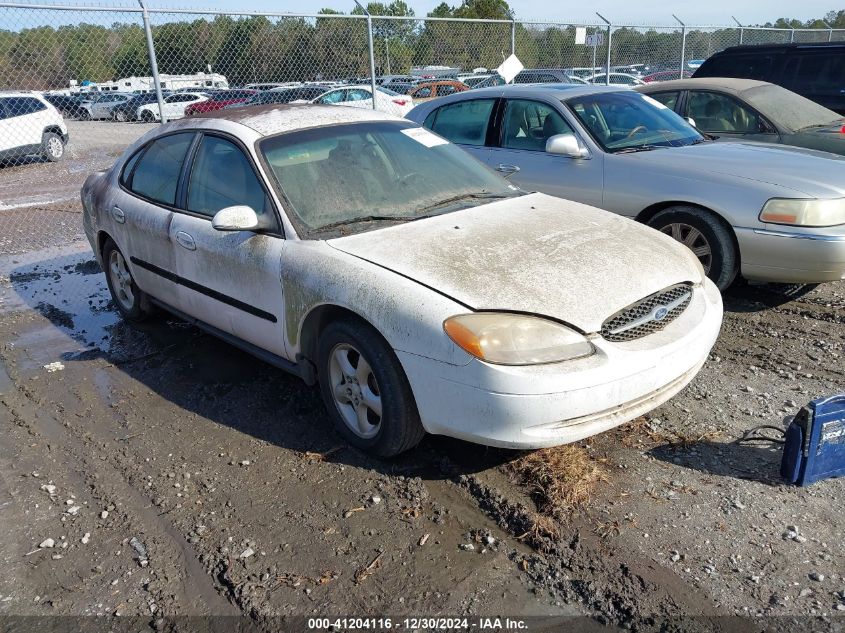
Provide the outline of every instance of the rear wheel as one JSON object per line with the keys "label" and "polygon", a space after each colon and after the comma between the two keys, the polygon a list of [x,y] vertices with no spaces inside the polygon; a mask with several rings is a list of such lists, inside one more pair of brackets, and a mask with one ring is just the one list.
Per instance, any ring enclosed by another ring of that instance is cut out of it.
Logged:
{"label": "rear wheel", "polygon": [[146,123],[150,123],[154,122],[155,118],[151,111],[147,110],[144,110],[141,115],[141,120]]}
{"label": "rear wheel", "polygon": [[44,159],[53,162],[57,162],[64,156],[65,146],[64,142],[60,136],[53,132],[46,132],[42,135],[41,154]]}
{"label": "rear wheel", "polygon": [[322,397],[337,430],[353,446],[380,457],[391,457],[417,446],[425,434],[409,384],[397,357],[381,336],[365,323],[350,319],[329,324],[321,334],[318,345],[318,373]]}
{"label": "rear wheel", "polygon": [[122,110],[117,110],[114,114],[114,119],[119,122],[126,122],[127,120],[127,115],[125,111],[121,109]]}
{"label": "rear wheel", "polygon": [[79,113],[79,118],[82,120],[91,120],[91,114],[89,110],[85,108],[82,108]]}
{"label": "rear wheel", "polygon": [[713,214],[700,208],[688,206],[673,206],[658,213],[648,222],[649,226],[669,235],[689,248],[701,262],[706,274],[722,292],[734,282],[739,270],[737,252],[730,230]]}
{"label": "rear wheel", "polygon": [[149,310],[145,308],[146,304],[144,294],[136,285],[129,269],[128,264],[122,253],[113,241],[109,237],[104,244],[102,255],[108,287],[115,305],[123,318],[129,321],[136,322],[144,321],[149,315]]}

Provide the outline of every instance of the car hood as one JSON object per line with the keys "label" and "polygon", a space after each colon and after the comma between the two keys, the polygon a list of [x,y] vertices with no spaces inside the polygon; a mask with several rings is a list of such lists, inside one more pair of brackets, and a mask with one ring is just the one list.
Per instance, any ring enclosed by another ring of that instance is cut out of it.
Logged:
{"label": "car hood", "polygon": [[701,282],[701,272],[692,253],[667,236],[635,222],[596,208],[540,194],[530,194],[447,214],[327,241],[332,247],[402,275],[447,296],[473,310],[496,310],[529,313],[555,318],[588,333],[597,332],[608,317],[644,297],[679,282]]}
{"label": "car hood", "polygon": [[845,196],[845,157],[809,149],[762,143],[736,142],[704,143],[692,146],[666,148],[630,154],[626,157],[641,161],[665,173],[682,173],[700,180],[708,173],[765,183],[792,190],[797,197],[834,198]]}

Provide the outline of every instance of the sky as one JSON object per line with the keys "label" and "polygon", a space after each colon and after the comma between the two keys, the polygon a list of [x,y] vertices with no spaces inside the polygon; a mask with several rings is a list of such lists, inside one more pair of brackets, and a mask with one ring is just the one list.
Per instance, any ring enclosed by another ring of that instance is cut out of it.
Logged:
{"label": "sky", "polygon": [[[512,0],[509,4],[520,19],[583,22],[596,22],[595,10],[612,21],[620,24],[673,25],[672,12],[687,24],[704,25],[722,25],[733,24],[732,15],[744,24],[760,24],[773,21],[780,17],[797,18],[803,20],[820,17],[838,6],[833,2],[782,0],[763,0],[740,2],[733,0],[699,0],[695,2],[668,2],[656,0],[598,0],[594,3],[557,3],[546,0]],[[352,0],[147,0],[150,7],[208,8],[234,11],[238,10],[315,13],[325,6],[349,13],[355,6]],[[424,16],[439,4],[441,0],[405,0],[418,16]],[[446,0],[450,4],[459,4],[460,0]]]}

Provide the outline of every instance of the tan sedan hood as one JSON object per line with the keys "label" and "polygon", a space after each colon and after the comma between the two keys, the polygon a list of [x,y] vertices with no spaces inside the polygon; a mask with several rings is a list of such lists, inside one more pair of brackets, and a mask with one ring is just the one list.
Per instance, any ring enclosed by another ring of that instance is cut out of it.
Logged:
{"label": "tan sedan hood", "polygon": [[500,310],[551,316],[588,333],[598,331],[605,319],[635,301],[675,283],[702,280],[694,255],[670,238],[638,223],[592,207],[540,194],[531,194],[425,219],[328,241],[334,248],[373,263],[425,285],[475,310]]}

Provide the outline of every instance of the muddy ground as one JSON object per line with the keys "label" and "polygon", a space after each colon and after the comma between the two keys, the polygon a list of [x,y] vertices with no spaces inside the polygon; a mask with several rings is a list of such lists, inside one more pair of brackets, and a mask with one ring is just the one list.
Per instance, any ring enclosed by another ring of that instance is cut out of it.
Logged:
{"label": "muddy ground", "polygon": [[[513,482],[508,466],[520,455],[431,436],[415,451],[389,463],[371,459],[346,446],[331,430],[317,393],[297,380],[165,315],[139,327],[118,320],[101,274],[81,233],[77,191],[87,169],[106,166],[143,126],[80,122],[70,131],[75,142],[93,129],[109,146],[92,137],[60,165],[32,164],[0,170],[0,428],[0,615],[126,615],[150,621],[172,615],[247,615],[256,626],[273,630],[279,615],[483,615],[590,616],[594,621],[643,629],[666,626],[665,617],[707,616],[710,629],[839,630],[845,610],[844,480],[827,480],[805,489],[784,486],[778,478],[779,446],[736,444],[743,431],[762,423],[780,425],[810,398],[845,390],[845,283],[828,284],[789,302],[765,288],[738,288],[727,294],[723,333],[703,371],[683,393],[642,419],[578,445],[607,475],[593,487],[590,501],[555,523],[557,535],[536,531],[538,500],[531,487]],[[62,201],[32,202],[55,193]]]}

